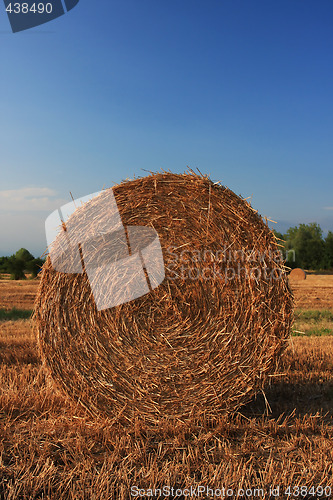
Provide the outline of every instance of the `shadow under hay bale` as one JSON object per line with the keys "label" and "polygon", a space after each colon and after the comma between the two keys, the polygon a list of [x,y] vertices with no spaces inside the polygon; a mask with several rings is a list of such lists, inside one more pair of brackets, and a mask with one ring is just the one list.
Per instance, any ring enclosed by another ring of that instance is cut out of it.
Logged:
{"label": "shadow under hay bale", "polygon": [[[54,270],[49,257],[44,266],[35,305],[35,315],[42,358],[56,383],[70,396],[94,413],[103,413],[128,422],[137,417],[153,425],[165,418],[185,420],[232,412],[248,401],[263,385],[268,374],[274,372],[279,356],[288,343],[292,318],[293,300],[274,235],[254,209],[245,201],[226,188],[190,171],[184,174],[158,173],[117,185],[113,190],[123,225],[152,227],[159,236],[165,267],[165,278],[157,288],[132,301],[104,310],[97,309],[86,272],[68,274]],[[78,208],[66,223],[67,228],[82,229],[93,238],[97,222],[86,217],[88,211],[97,209],[110,190],[106,190],[92,200]]]}

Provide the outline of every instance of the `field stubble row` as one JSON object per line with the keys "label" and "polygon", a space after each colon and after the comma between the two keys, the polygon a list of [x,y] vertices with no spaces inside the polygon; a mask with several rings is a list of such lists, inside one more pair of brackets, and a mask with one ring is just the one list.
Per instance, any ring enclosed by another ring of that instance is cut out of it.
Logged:
{"label": "field stubble row", "polygon": [[[154,489],[166,485],[178,487],[195,487],[199,484],[217,488],[267,488],[272,485],[280,485],[282,491],[289,486],[333,486],[333,376],[333,337],[293,337],[281,363],[278,375],[271,378],[264,395],[260,394],[234,416],[217,415],[213,420],[205,422],[193,420],[191,424],[163,421],[157,429],[135,421],[132,428],[122,428],[118,422],[101,417],[92,417],[58,391],[41,366],[31,319],[0,322],[0,499],[118,499],[128,499],[131,486]],[[14,307],[31,309],[37,281],[32,282],[11,283],[1,297],[0,307],[9,308]],[[331,304],[333,287],[325,304]]]}
{"label": "field stubble row", "polygon": [[[290,284],[294,294],[295,300],[295,307],[298,309],[329,309],[333,310],[333,275],[321,275],[309,274],[305,280],[297,281],[291,281]],[[8,279],[0,279],[0,308],[9,309],[15,307],[18,309],[32,309],[39,282],[38,279],[14,281]]]}

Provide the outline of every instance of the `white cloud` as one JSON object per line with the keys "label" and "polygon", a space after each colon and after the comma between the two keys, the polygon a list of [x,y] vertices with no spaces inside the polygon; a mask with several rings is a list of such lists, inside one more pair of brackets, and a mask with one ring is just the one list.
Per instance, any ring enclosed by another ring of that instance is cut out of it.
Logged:
{"label": "white cloud", "polygon": [[39,213],[32,211],[24,214],[17,212],[8,213],[0,212],[0,226],[2,230],[0,240],[0,256],[5,255],[10,255],[14,253],[22,247],[26,248],[36,257],[41,255],[46,250],[45,223],[45,217]]}
{"label": "white cloud", "polygon": [[57,196],[57,192],[52,189],[45,187],[27,187],[13,190],[6,190],[0,191],[0,211],[11,212],[52,211],[64,204],[69,202],[71,199],[62,199]]}
{"label": "white cloud", "polygon": [[322,208],[324,208],[324,210],[333,210],[333,206],[327,206]]}

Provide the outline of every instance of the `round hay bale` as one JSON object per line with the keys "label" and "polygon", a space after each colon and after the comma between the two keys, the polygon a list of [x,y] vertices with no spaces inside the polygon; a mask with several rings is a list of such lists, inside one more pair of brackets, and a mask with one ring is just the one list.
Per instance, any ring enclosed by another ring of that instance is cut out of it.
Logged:
{"label": "round hay bale", "polygon": [[[292,318],[293,301],[278,245],[272,232],[255,210],[244,200],[227,188],[191,171],[183,174],[159,173],[119,184],[113,190],[123,225],[153,227],[160,239],[165,269],[165,277],[162,283],[151,291],[131,301],[103,310],[97,310],[87,273],[67,273],[54,270],[49,256],[44,266],[35,305],[35,315],[42,358],[54,380],[67,394],[93,413],[100,413],[130,421],[135,417],[156,425],[162,418],[187,419],[215,416],[222,412],[233,412],[253,397],[262,387],[268,375],[276,369],[277,360],[288,342]],[[55,244],[61,247],[61,240],[69,229],[96,239],[96,255],[105,255],[105,244],[96,235],[96,228],[108,220],[109,214],[103,209],[98,220],[89,214],[98,212],[109,193],[108,189],[77,209],[67,221]]]}
{"label": "round hay bale", "polygon": [[299,268],[295,268],[290,272],[289,277],[290,280],[305,280],[306,278],[306,273],[303,269]]}

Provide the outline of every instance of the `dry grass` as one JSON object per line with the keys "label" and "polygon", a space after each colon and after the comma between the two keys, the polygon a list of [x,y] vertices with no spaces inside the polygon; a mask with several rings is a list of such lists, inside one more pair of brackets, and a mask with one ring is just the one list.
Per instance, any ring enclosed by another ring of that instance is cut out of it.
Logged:
{"label": "dry grass", "polygon": [[298,309],[326,309],[333,310],[333,275],[320,275],[308,274],[306,280],[298,281],[290,281],[290,285],[295,297],[295,307]]}
{"label": "dry grass", "polygon": [[4,365],[35,363],[39,362],[39,354],[36,348],[36,340],[33,333],[33,326],[31,320],[19,320],[17,321],[10,321],[0,322],[0,362]]}
{"label": "dry grass", "polygon": [[0,309],[10,309],[14,308],[32,310],[34,306],[34,302],[38,287],[39,283],[39,279],[29,280],[21,280],[15,281],[8,279],[0,279]]}
{"label": "dry grass", "polygon": [[26,499],[79,500],[83,499],[124,500],[130,498],[130,488],[135,485],[144,488],[156,488],[166,485],[182,488],[207,484],[211,488],[268,488],[272,485],[280,485],[283,491],[288,485],[319,486],[333,486],[332,474],[333,404],[333,338],[294,338],[283,359],[280,369],[281,377],[273,377],[265,392],[272,413],[268,412],[264,399],[261,395],[232,418],[216,415],[211,420],[184,424],[179,423],[175,427],[166,422],[153,429],[138,423],[132,428],[122,428],[105,418],[92,418],[57,391],[42,371],[33,332],[28,321],[1,323],[1,341],[12,352],[10,361],[5,355],[1,360],[0,371],[0,497],[9,500]]}

